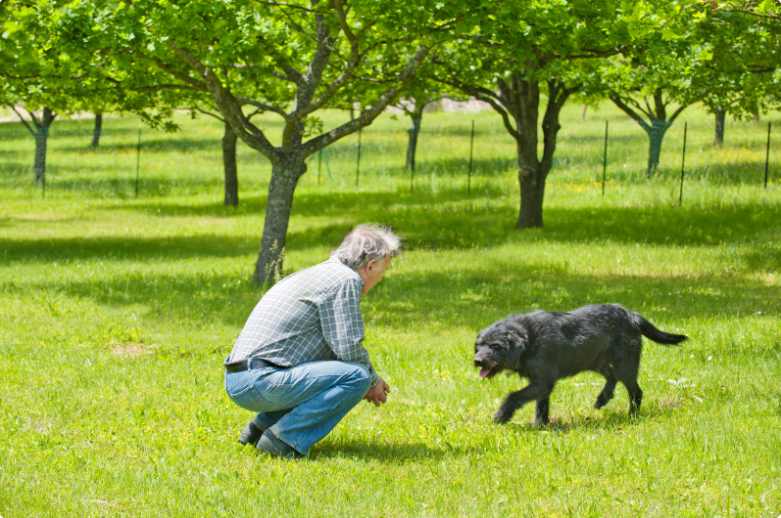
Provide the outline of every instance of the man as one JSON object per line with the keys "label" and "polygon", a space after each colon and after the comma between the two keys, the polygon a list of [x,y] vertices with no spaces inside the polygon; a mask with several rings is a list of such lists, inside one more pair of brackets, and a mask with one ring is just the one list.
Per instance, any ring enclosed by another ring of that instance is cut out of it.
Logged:
{"label": "man", "polygon": [[362,398],[379,406],[385,403],[390,387],[375,371],[363,346],[364,328],[359,305],[362,298],[380,281],[390,262],[400,249],[400,239],[385,227],[360,225],[347,235],[329,260],[286,277],[269,290],[255,307],[226,362],[226,392],[237,405],[259,413],[241,432],[239,443],[253,445],[274,457],[299,458],[307,455],[311,446],[325,437]]}

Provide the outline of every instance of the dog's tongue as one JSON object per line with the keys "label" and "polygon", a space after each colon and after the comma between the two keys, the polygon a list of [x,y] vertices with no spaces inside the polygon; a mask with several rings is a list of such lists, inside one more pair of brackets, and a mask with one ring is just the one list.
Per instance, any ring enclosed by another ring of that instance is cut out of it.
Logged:
{"label": "dog's tongue", "polygon": [[479,373],[479,374],[481,377],[485,377],[489,374],[492,369],[492,367],[490,368],[482,368]]}

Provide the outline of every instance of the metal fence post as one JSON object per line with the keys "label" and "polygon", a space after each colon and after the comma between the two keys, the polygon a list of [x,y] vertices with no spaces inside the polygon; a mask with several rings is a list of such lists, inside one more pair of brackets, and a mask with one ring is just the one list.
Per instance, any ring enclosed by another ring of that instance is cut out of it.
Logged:
{"label": "metal fence post", "polygon": [[608,121],[606,121],[605,128],[604,156],[603,157],[603,167],[602,190],[602,196],[604,197],[605,192],[606,172],[607,157],[608,137]]}
{"label": "metal fence post", "polygon": [[684,130],[683,148],[682,157],[681,177],[680,184],[679,205],[682,206],[682,196],[684,177],[685,154],[686,150],[687,127],[687,123],[685,123]]}
{"label": "metal fence post", "polygon": [[769,162],[769,151],[770,147],[771,129],[771,122],[768,122],[768,134],[767,138],[766,159],[765,169],[764,186],[766,190],[768,182]]}
{"label": "metal fence post", "polygon": [[140,160],[141,138],[141,134],[142,130],[140,128],[138,132],[137,155],[136,181],[135,188],[135,197],[138,198],[139,194],[139,174]]}
{"label": "metal fence post", "polygon": [[472,120],[471,132],[470,143],[470,156],[469,160],[468,181],[468,185],[467,194],[469,195],[471,192],[471,178],[473,166],[473,150],[474,132],[475,122],[476,121]]}
{"label": "metal fence post", "polygon": [[319,186],[321,182],[321,164],[323,151],[321,148],[318,152],[318,167],[317,172],[318,172],[317,176],[318,184]]}
{"label": "metal fence post", "polygon": [[359,183],[360,164],[361,152],[361,139],[362,129],[359,129],[358,136],[357,158],[356,171],[356,187],[358,187]]}
{"label": "metal fence post", "polygon": [[330,169],[326,148],[323,148],[322,151],[328,175],[329,175],[329,180],[332,180],[332,177]]}

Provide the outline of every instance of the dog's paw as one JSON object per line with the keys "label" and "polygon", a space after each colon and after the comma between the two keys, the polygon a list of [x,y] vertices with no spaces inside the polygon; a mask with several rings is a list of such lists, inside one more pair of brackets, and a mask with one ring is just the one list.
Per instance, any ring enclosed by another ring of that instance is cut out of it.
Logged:
{"label": "dog's paw", "polygon": [[503,412],[500,410],[496,412],[495,412],[492,417],[494,423],[497,424],[504,424],[511,420],[512,415],[508,415]]}

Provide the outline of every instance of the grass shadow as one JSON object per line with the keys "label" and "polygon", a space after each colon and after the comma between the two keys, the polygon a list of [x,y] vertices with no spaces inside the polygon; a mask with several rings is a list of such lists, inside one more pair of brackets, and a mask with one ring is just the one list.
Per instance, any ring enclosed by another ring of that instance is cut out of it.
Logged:
{"label": "grass shadow", "polygon": [[345,441],[333,442],[321,445],[316,445],[311,451],[310,456],[313,460],[337,458],[366,459],[372,459],[400,463],[432,458],[437,459],[455,455],[464,455],[481,450],[481,448],[448,445],[443,447],[429,445],[419,442],[413,442],[400,444],[396,443],[391,444],[372,440],[364,442],[350,439]]}

